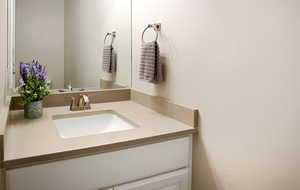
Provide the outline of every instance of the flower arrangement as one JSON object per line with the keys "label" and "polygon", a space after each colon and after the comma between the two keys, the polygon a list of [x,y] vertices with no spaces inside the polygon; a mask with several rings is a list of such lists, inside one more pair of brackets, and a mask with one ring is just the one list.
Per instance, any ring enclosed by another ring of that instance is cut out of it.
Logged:
{"label": "flower arrangement", "polygon": [[22,102],[21,103],[22,105],[26,105],[30,103],[39,101],[43,100],[43,98],[50,94],[50,91],[47,85],[47,79],[48,77],[47,72],[45,66],[41,65],[38,61],[32,60],[34,61],[26,63],[22,62],[20,64],[20,82],[19,80],[20,86],[18,87],[18,91],[22,98]]}

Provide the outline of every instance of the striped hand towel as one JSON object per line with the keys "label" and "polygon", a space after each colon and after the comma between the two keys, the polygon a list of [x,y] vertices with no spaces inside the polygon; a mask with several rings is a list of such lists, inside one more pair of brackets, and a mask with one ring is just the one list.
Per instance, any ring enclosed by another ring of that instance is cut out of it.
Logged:
{"label": "striped hand towel", "polygon": [[104,72],[112,73],[113,71],[113,46],[111,45],[105,45],[103,49],[103,63],[102,68]]}
{"label": "striped hand towel", "polygon": [[142,43],[141,61],[140,66],[139,77],[141,80],[145,80],[151,83],[155,83],[155,84],[159,83],[163,81],[163,77],[162,66],[159,59],[160,57],[159,44],[156,41],[152,42]]}

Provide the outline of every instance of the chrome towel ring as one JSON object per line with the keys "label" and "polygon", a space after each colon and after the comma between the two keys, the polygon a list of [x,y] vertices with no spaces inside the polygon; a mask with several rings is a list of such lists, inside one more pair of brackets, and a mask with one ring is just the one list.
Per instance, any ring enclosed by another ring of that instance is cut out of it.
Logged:
{"label": "chrome towel ring", "polygon": [[159,40],[158,39],[159,32],[161,29],[161,25],[160,23],[157,23],[153,24],[148,24],[148,25],[143,31],[141,39],[143,43],[147,43],[144,41],[144,35],[147,30],[151,28],[153,29],[156,34],[155,41]]}
{"label": "chrome towel ring", "polygon": [[104,40],[104,44],[106,44],[106,41],[109,36],[111,37],[111,41],[110,45],[112,45],[114,41],[114,39],[116,36],[116,32],[114,31],[110,33],[108,33],[106,34]]}

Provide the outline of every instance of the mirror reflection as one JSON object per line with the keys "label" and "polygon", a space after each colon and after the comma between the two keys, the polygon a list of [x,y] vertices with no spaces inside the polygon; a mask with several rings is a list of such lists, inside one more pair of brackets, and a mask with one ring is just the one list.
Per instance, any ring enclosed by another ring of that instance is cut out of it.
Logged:
{"label": "mirror reflection", "polygon": [[19,73],[19,62],[32,62],[32,60],[36,60],[47,68],[49,78],[48,81],[50,88],[58,92],[115,88],[130,87],[131,78],[131,0],[15,0],[14,5],[14,14],[11,15],[14,25],[12,31],[14,31],[14,48],[15,80],[17,86],[20,76]]}

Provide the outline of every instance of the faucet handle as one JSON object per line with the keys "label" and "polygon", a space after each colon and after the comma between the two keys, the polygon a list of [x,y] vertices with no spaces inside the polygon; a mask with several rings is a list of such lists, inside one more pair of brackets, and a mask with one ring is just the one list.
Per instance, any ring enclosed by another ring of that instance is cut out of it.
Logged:
{"label": "faucet handle", "polygon": [[90,102],[90,101],[87,95],[83,95],[81,94],[79,99],[78,106],[80,110],[91,109]]}
{"label": "faucet handle", "polygon": [[76,101],[74,97],[72,95],[71,100],[70,109],[71,111],[75,111],[76,109],[76,105],[77,107],[76,102]]}
{"label": "faucet handle", "polygon": [[88,96],[87,95],[83,95],[83,97],[85,105],[84,104],[85,108],[86,109],[91,109],[90,101]]}
{"label": "faucet handle", "polygon": [[86,104],[89,103],[89,97],[86,95],[82,95],[83,99]]}

